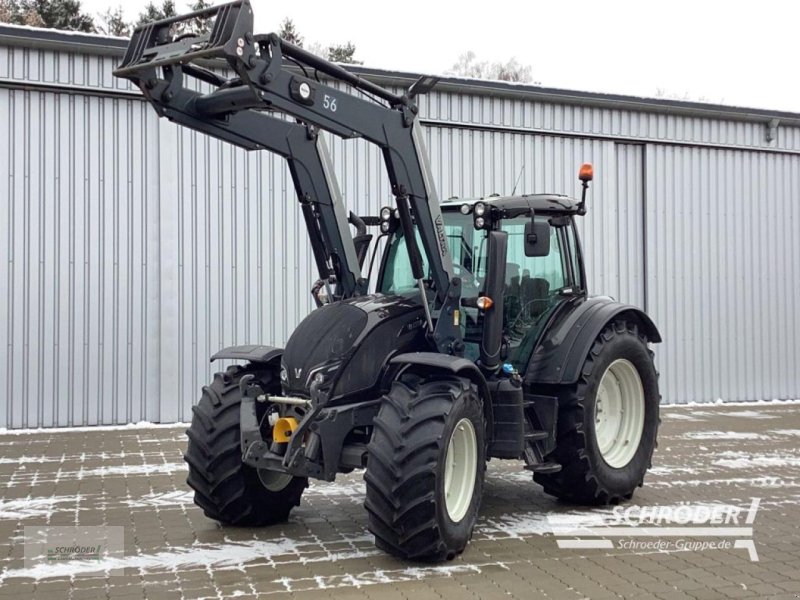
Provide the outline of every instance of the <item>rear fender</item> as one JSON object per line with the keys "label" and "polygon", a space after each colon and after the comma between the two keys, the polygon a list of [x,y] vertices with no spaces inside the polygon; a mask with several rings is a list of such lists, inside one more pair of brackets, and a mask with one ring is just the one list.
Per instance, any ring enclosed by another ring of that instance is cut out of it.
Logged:
{"label": "rear fender", "polygon": [[658,329],[648,315],[637,307],[617,302],[607,297],[593,297],[580,304],[564,318],[551,325],[549,330],[545,332],[533,353],[525,373],[525,382],[535,384],[573,384],[578,380],[582,366],[596,338],[609,323],[616,320],[626,321],[637,326],[640,332],[652,343],[660,343],[662,339]]}

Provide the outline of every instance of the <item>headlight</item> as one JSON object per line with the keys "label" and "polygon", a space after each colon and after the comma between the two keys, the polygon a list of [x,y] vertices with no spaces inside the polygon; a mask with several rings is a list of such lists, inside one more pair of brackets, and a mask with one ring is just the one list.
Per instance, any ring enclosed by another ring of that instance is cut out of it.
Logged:
{"label": "headlight", "polygon": [[328,387],[334,378],[336,371],[342,366],[342,360],[337,359],[315,367],[310,370],[308,375],[305,380],[305,386],[309,389],[315,383],[318,387]]}
{"label": "headlight", "polygon": [[473,210],[476,217],[481,217],[485,215],[486,211],[486,204],[482,202],[478,202],[474,205]]}
{"label": "headlight", "polygon": [[380,219],[383,221],[389,221],[392,215],[391,208],[387,207],[382,207],[380,211]]}

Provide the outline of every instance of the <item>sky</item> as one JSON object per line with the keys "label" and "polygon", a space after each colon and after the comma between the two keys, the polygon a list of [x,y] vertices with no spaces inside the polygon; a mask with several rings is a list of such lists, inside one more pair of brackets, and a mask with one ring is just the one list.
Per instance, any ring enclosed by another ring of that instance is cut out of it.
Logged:
{"label": "sky", "polygon": [[[304,40],[324,44],[352,41],[357,47],[356,57],[370,67],[444,75],[464,52],[473,51],[479,60],[506,61],[512,57],[532,67],[533,79],[542,86],[654,97],[659,90],[673,98],[759,108],[800,112],[800,79],[797,24],[800,20],[800,3],[795,0],[725,1],[706,0],[655,2],[644,0],[527,0],[392,2],[357,0],[339,2],[307,0],[280,3],[268,0],[252,0],[257,32],[274,32],[285,17],[291,17]],[[93,13],[104,11],[115,0],[83,0],[84,9]],[[147,0],[126,0],[125,11],[133,19]],[[189,0],[177,0],[178,9],[184,8]]]}

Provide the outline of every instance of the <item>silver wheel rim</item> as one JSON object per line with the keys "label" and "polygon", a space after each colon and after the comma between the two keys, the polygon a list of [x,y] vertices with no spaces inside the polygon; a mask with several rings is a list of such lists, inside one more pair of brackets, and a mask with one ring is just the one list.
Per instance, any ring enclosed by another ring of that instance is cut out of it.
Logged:
{"label": "silver wheel rim", "polygon": [[293,479],[292,475],[264,469],[258,469],[258,475],[262,484],[268,491],[275,492],[279,492],[285,489]]}
{"label": "silver wheel rim", "polygon": [[608,366],[600,381],[595,402],[595,430],[599,451],[605,462],[613,468],[621,468],[630,463],[638,448],[643,432],[645,407],[644,392],[641,379],[635,366],[627,359],[617,359]]}
{"label": "silver wheel rim", "polygon": [[454,522],[459,522],[464,518],[471,504],[474,490],[477,467],[477,439],[473,423],[467,418],[462,418],[456,425],[450,437],[445,458],[444,488],[446,509],[449,517]]}

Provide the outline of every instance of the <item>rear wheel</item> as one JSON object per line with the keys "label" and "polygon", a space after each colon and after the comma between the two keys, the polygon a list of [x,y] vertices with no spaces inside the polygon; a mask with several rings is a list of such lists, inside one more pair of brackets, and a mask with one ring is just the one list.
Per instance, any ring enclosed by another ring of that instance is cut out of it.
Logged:
{"label": "rear wheel", "polygon": [[586,504],[608,504],[631,498],[635,489],[641,486],[655,449],[659,417],[658,375],[645,337],[640,335],[636,327],[624,322],[612,322],[599,335],[584,362],[578,384],[560,395],[556,450],[547,458],[562,465],[562,469],[554,473],[534,473],[534,479],[544,487],[545,492],[564,500]]}
{"label": "rear wheel", "polygon": [[369,529],[374,534],[379,548],[405,559],[432,560],[451,559],[463,551],[472,534],[481,501],[486,464],[485,422],[482,405],[476,386],[466,379],[458,378],[426,380],[411,375],[393,384],[374,422],[374,430],[368,449],[366,506],[369,516]]}
{"label": "rear wheel", "polygon": [[224,373],[217,373],[209,386],[204,387],[200,402],[194,407],[191,426],[187,431],[189,442],[184,457],[190,468],[187,482],[195,491],[195,502],[208,517],[226,524],[245,526],[261,526],[285,521],[293,507],[299,505],[301,496],[308,484],[307,479],[269,471],[254,469],[241,461],[240,430],[240,415],[241,395],[238,384],[245,374],[252,373],[265,391],[277,385],[277,377],[267,369],[252,365],[245,368],[233,366]]}

